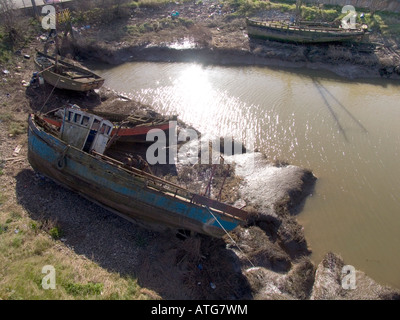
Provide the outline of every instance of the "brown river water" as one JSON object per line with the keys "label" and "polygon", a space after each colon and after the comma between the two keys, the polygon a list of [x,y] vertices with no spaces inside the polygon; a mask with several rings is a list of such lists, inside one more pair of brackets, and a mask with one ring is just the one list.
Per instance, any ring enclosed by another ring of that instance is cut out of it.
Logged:
{"label": "brown river water", "polygon": [[318,264],[326,252],[332,251],[341,255],[347,263],[363,271],[378,282],[400,288],[400,84],[381,79],[362,81],[346,80],[325,72],[297,69],[276,69],[264,67],[236,67],[204,66],[192,63],[126,63],[115,67],[95,66],[96,71],[106,79],[105,86],[126,94],[134,99],[150,105],[163,114],[178,114],[179,118],[202,132],[208,132],[214,135],[231,135],[245,139],[243,132],[252,132],[254,145],[271,159],[285,160],[291,164],[311,169],[318,178],[313,195],[308,198],[297,220],[304,226],[306,238],[313,252],[312,259]]}

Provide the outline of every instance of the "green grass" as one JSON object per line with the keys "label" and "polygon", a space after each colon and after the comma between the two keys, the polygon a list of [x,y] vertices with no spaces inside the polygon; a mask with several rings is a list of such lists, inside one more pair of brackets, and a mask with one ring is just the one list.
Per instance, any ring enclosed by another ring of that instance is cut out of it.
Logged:
{"label": "green grass", "polygon": [[1,193],[0,194],[0,206],[3,205],[3,204],[6,200],[7,199],[5,195]]}
{"label": "green grass", "polygon": [[5,224],[5,225],[0,224],[0,235],[3,233],[7,232],[8,228],[8,225]]}
{"label": "green grass", "polygon": [[[142,293],[142,289],[137,283],[136,279],[129,277],[122,277],[117,273],[109,272],[90,260],[76,254],[61,243],[50,238],[48,234],[37,230],[33,221],[25,216],[19,220],[8,223],[0,222],[0,275],[1,279],[0,292],[0,299],[9,300],[23,300],[50,299],[59,300],[74,299],[83,300],[88,299],[105,300],[114,299],[121,300],[128,299],[132,300],[143,299],[148,299],[148,294]],[[43,289],[41,280],[47,275],[41,271],[45,265],[53,266],[55,271],[56,289]]]}
{"label": "green grass", "polygon": [[61,238],[63,233],[62,232],[60,228],[56,226],[56,227],[51,228],[49,231],[50,236],[54,239],[57,240]]}
{"label": "green grass", "polygon": [[166,29],[172,29],[180,27],[191,27],[194,23],[192,20],[184,18],[178,18],[174,19],[168,18],[164,18],[162,19],[156,20],[150,23],[150,22],[138,25],[130,25],[126,26],[126,32],[131,35],[139,35],[148,32],[158,31]]}
{"label": "green grass", "polygon": [[8,112],[0,114],[0,122],[6,124],[8,129],[8,133],[13,136],[17,136],[23,134],[27,132],[27,125],[26,121],[20,121],[16,120],[12,114]]}
{"label": "green grass", "polygon": [[[104,300],[134,300],[149,299],[154,293],[150,290],[144,289],[139,286],[135,278],[108,271],[89,259],[76,253],[62,242],[54,239],[62,236],[62,231],[55,221],[43,220],[33,220],[15,201],[15,191],[10,193],[5,191],[0,193],[0,300],[83,300],[87,299]],[[46,274],[42,273],[43,267],[48,265],[53,266],[55,271],[56,289],[43,289],[42,281]]]}
{"label": "green grass", "polygon": [[12,58],[12,55],[11,46],[7,36],[5,35],[4,30],[3,28],[0,28],[0,64],[5,64],[9,62]]}
{"label": "green grass", "polygon": [[76,283],[67,283],[63,285],[67,293],[74,296],[99,296],[101,293],[103,289],[104,285],[101,283],[93,283],[91,282],[86,284]]}

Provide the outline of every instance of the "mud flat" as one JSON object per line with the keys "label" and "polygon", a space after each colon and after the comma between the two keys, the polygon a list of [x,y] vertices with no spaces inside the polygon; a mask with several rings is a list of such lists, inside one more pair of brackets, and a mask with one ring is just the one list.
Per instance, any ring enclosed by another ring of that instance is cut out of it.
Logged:
{"label": "mud flat", "polygon": [[[87,29],[76,32],[74,41],[64,40],[63,48],[64,52],[79,56],[84,59],[89,59],[111,64],[119,64],[130,61],[189,62],[200,62],[206,64],[233,65],[255,65],[281,67],[318,69],[330,71],[342,77],[354,79],[387,77],[400,80],[400,57],[397,43],[393,40],[384,38],[377,34],[372,34],[369,40],[363,43],[304,45],[252,39],[247,36],[245,17],[238,15],[232,15],[227,6],[218,7],[214,1],[205,1],[200,4],[188,2],[180,4],[176,3],[165,4],[158,7],[143,7],[135,9],[128,21],[116,22],[111,26],[98,24]],[[290,13],[285,13],[278,10],[265,10],[257,13],[261,19],[266,18],[276,20],[290,18]],[[172,21],[168,14],[173,10],[179,11],[180,17],[175,27],[171,27]]]}
{"label": "mud flat", "polygon": [[[329,71],[335,74],[348,79],[359,79],[378,78],[382,77],[381,70],[386,70],[386,66],[380,62],[375,56],[370,56],[366,58],[368,61],[361,63],[354,63],[350,60],[332,58],[332,63],[327,62],[329,59],[329,48],[312,48],[304,46],[296,46],[271,43],[268,45],[258,43],[254,52],[231,49],[217,48],[179,49],[171,48],[167,46],[154,46],[148,47],[136,46],[123,48],[114,53],[112,49],[95,45],[82,47],[78,46],[76,50],[82,58],[96,61],[113,65],[117,65],[126,62],[136,61],[159,62],[196,62],[206,64],[223,65],[264,66],[290,68],[305,68]],[[389,61],[388,70],[391,70],[390,78],[399,80],[400,76],[392,71],[397,66],[391,66]],[[339,54],[346,54],[345,51],[338,50]]]}

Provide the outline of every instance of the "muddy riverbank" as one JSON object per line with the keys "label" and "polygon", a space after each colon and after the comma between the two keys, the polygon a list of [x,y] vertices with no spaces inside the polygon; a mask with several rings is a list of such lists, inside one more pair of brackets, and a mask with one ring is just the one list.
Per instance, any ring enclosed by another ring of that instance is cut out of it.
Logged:
{"label": "muddy riverbank", "polygon": [[[2,131],[0,150],[2,158],[2,193],[7,194],[6,208],[10,206],[35,223],[54,221],[63,233],[62,242],[57,242],[59,254],[69,257],[74,254],[86,257],[108,272],[116,272],[123,277],[134,276],[147,295],[154,299],[336,299],[356,299],[360,298],[391,299],[398,297],[397,291],[379,285],[361,273],[357,273],[357,280],[360,284],[367,283],[370,291],[363,286],[351,291],[342,290],[340,285],[342,276],[338,269],[342,260],[334,254],[338,266],[325,263],[315,266],[309,257],[310,253],[302,228],[296,219],[306,198],[312,193],[316,179],[311,171],[284,163],[271,163],[261,154],[256,154],[254,171],[246,172],[245,159],[236,158],[235,172],[231,172],[225,184],[227,192],[223,195],[224,201],[242,206],[254,214],[254,219],[221,240],[202,236],[178,238],[175,233],[152,231],[133,224],[95,205],[33,172],[26,158],[27,147],[26,134]],[[6,83],[9,94],[1,97],[2,114],[13,114],[15,118],[8,120],[3,116],[1,120],[11,127],[11,121],[22,123],[30,111],[44,111],[69,103],[99,110],[117,110],[126,113],[152,109],[135,101],[127,99],[106,88],[92,94],[73,94],[46,86],[36,89],[23,87],[21,83],[34,69],[29,60],[21,58],[20,64],[26,66],[26,73],[16,73],[13,69]],[[210,166],[181,165],[171,179],[189,188],[203,188],[205,177],[210,175]],[[272,191],[268,194],[259,194],[255,188],[254,178]],[[216,175],[212,187],[214,193],[219,189],[221,180],[225,174],[221,170],[221,176]],[[13,159],[16,145],[21,145],[16,161],[5,161],[5,159]],[[332,282],[337,284],[333,291],[329,288]],[[333,274],[329,268],[336,270]]]}
{"label": "muddy riverbank", "polygon": [[[360,272],[356,272],[357,288],[349,290],[342,287],[344,261],[331,252],[317,267],[310,259],[310,251],[302,227],[296,219],[304,202],[312,194],[316,179],[310,170],[283,163],[271,163],[262,154],[256,153],[256,170],[249,173],[240,158],[235,159],[236,166],[225,185],[230,188],[224,196],[226,202],[242,206],[253,213],[254,219],[221,240],[198,235],[191,237],[177,237],[175,232],[160,232],[146,229],[128,222],[33,172],[27,160],[26,116],[33,111],[47,111],[71,102],[90,109],[132,112],[152,108],[125,98],[106,88],[87,94],[72,94],[46,85],[36,89],[25,87],[35,69],[32,60],[23,55],[34,55],[34,47],[42,47],[37,42],[15,59],[15,64],[3,78],[1,105],[1,123],[5,130],[0,131],[1,176],[2,209],[1,222],[5,224],[11,212],[17,212],[28,221],[28,225],[43,225],[48,221],[55,221],[63,233],[62,240],[53,243],[59,255],[67,261],[72,256],[82,256],[98,265],[101,270],[136,279],[143,293],[154,299],[399,299],[399,292],[390,288],[381,286]],[[207,47],[205,29],[196,30],[198,48],[186,49],[175,49],[164,43],[180,43],[176,34],[166,38],[168,32],[158,34],[159,42],[121,44],[108,40],[92,42],[85,36],[64,42],[65,53],[76,57],[116,64],[132,59],[158,61],[176,61],[190,59],[206,63],[241,64],[255,55],[236,46],[240,41],[232,40],[231,45]],[[168,178],[189,187],[201,188],[211,169],[209,166],[183,165],[178,167],[177,174]],[[268,50],[263,43],[259,53],[260,60],[269,64],[274,54],[278,65],[287,66],[289,62],[298,67],[293,58],[299,49],[283,44],[275,44],[283,50]],[[53,249],[31,250],[29,239],[23,238],[25,257],[43,256],[43,264],[47,264]],[[255,179],[272,191],[268,194],[260,194],[253,183]],[[99,282],[98,277],[78,275],[73,280],[85,282]],[[231,27],[235,29],[219,39],[231,39],[236,33],[243,34],[244,29]],[[216,176],[214,189],[219,190],[222,173]],[[21,228],[27,234],[30,229],[24,224]],[[281,52],[285,56],[291,51],[286,60],[279,57]],[[1,272],[7,273],[7,261]],[[107,279],[107,286],[112,288],[113,284]],[[63,276],[63,267],[56,271]],[[265,58],[261,50],[267,50]]]}
{"label": "muddy riverbank", "polygon": [[[230,9],[211,0],[197,3],[188,2],[167,4],[156,7],[140,7],[134,10],[130,16],[123,20],[115,21],[112,26],[97,24],[87,29],[81,28],[74,31],[74,39],[64,40],[63,53],[79,57],[86,60],[96,61],[115,65],[130,61],[187,62],[198,62],[206,64],[231,65],[255,65],[326,70],[346,78],[352,79],[388,77],[396,80],[400,80],[400,59],[398,43],[377,33],[371,33],[369,40],[363,43],[304,45],[252,39],[247,35],[245,18],[239,15],[232,15]],[[291,14],[275,10],[268,10],[258,13],[260,18],[277,19],[289,19]],[[179,19],[173,20],[169,14],[173,11],[179,12]]]}
{"label": "muddy riverbank", "polygon": [[[391,299],[398,298],[397,291],[378,284],[357,270],[358,289],[350,291],[341,288],[343,260],[336,255],[330,254],[317,267],[310,259],[310,251],[301,226],[296,219],[304,202],[313,192],[316,178],[311,171],[284,163],[272,163],[262,154],[256,153],[253,170],[248,170],[247,154],[235,156],[235,171],[231,170],[225,183],[223,201],[238,205],[253,213],[253,219],[220,240],[198,235],[191,237],[177,237],[175,232],[161,232],[144,228],[126,221],[93,204],[32,171],[25,157],[21,162],[6,162],[3,167],[2,184],[15,189],[15,205],[21,206],[27,216],[35,222],[54,220],[63,232],[63,246],[90,259],[106,270],[117,272],[123,276],[136,276],[139,284],[151,298],[156,299]],[[42,113],[65,103],[74,103],[98,110],[119,111],[126,113],[135,113],[152,108],[123,97],[103,87],[98,93],[71,95],[66,91],[55,90],[48,100],[52,87],[46,86],[39,89],[27,88],[25,98],[30,108],[18,111],[23,113],[42,109]],[[206,178],[210,176],[211,166],[204,166],[179,164],[176,174],[167,178],[188,188],[203,190]],[[25,135],[2,137],[1,153],[4,158],[12,158],[16,139],[22,146],[19,156],[26,157],[27,148]],[[215,174],[211,188],[214,196],[227,172],[222,171]],[[260,192],[255,180],[269,190],[268,194]],[[15,105],[10,104],[10,111],[15,109]],[[181,130],[186,124],[180,123]],[[12,94],[10,99],[18,99]]]}

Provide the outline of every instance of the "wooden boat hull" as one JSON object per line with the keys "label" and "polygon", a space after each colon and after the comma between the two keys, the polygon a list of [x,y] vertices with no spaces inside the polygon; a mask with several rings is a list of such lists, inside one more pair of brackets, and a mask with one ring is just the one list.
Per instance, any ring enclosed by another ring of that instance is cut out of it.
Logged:
{"label": "wooden boat hull", "polygon": [[[169,136],[169,130],[173,127],[173,122],[169,121],[165,121],[167,122],[163,122],[155,124],[150,123],[145,125],[139,125],[132,127],[122,127],[120,128],[114,127],[111,136],[118,135],[118,142],[137,143],[154,143],[154,141],[146,141],[147,133],[151,130],[156,129],[164,131],[167,141]],[[58,128],[61,128],[62,120],[58,120],[51,117],[44,117],[44,120],[50,124],[51,124]]]}
{"label": "wooden boat hull", "polygon": [[118,131],[115,127],[111,134],[112,136],[116,134],[118,135],[118,142],[139,143],[154,143],[154,141],[147,141],[146,139],[148,131],[155,129],[164,131],[166,139],[168,140],[169,132],[173,122],[166,122],[162,123],[151,125],[153,124],[143,125],[139,125],[134,127],[128,128],[130,127],[123,128]]}
{"label": "wooden boat hull", "polygon": [[[34,61],[35,64],[41,72],[43,77],[45,81],[56,88],[61,89],[83,92],[98,89],[104,84],[105,79],[102,78],[89,70],[77,67],[65,61],[60,62],[60,63],[77,70],[81,72],[87,73],[91,76],[80,78],[74,79],[64,75],[59,74],[54,72],[54,67],[50,68],[42,63],[38,57],[50,57],[41,53],[38,53],[35,58]],[[49,60],[53,64],[54,66],[54,61]]]}
{"label": "wooden boat hull", "polygon": [[[121,167],[106,161],[100,157],[89,154],[67,144],[42,129],[34,120],[34,116],[30,115],[28,121],[28,159],[33,169],[52,179],[56,182],[69,188],[94,202],[99,204],[129,220],[175,229],[185,229],[215,237],[222,237],[225,233],[224,229],[229,232],[244,221],[240,218],[220,212],[228,207],[232,210],[240,210],[209,199],[205,199],[198,195],[192,194],[191,199],[168,192],[162,192],[152,185],[152,181],[144,176],[136,175]],[[216,210],[208,206],[216,205]]]}
{"label": "wooden boat hull", "polygon": [[365,35],[364,30],[348,30],[333,28],[315,28],[306,26],[302,27],[283,25],[271,22],[260,22],[248,19],[247,20],[247,30],[249,37],[283,42],[304,43],[318,43],[341,42],[362,40]]}

